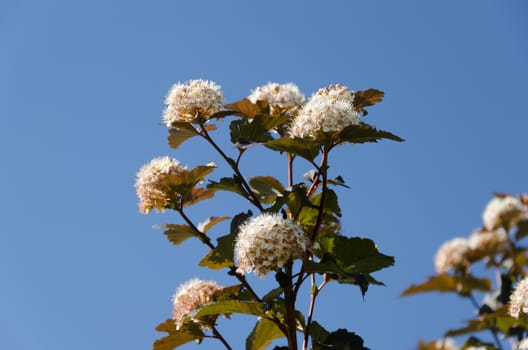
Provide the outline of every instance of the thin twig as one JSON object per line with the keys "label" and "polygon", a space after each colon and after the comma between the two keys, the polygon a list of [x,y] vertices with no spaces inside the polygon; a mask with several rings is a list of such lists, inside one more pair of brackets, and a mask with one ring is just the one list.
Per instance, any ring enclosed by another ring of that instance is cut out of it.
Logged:
{"label": "thin twig", "polygon": [[220,340],[227,350],[232,350],[231,346],[229,344],[226,340],[220,333],[217,329],[216,326],[213,326],[212,329],[214,336],[216,339]]}
{"label": "thin twig", "polygon": [[246,181],[238,168],[237,163],[226,155],[223,151],[214,141],[210,136],[206,129],[205,129],[204,125],[200,125],[201,127],[201,131],[199,134],[209,142],[227,163],[231,166],[247,195],[247,199],[254,205],[263,213],[264,209],[258,199],[255,195]]}

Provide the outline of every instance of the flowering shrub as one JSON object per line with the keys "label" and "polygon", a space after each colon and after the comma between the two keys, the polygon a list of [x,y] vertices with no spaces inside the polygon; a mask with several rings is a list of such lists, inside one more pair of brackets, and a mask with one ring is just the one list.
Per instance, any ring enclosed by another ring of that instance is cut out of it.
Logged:
{"label": "flowering shrub", "polygon": [[[437,291],[455,293],[464,298],[470,299],[478,314],[463,327],[450,330],[444,335],[448,337],[472,334],[460,348],[449,338],[450,349],[504,349],[504,341],[509,340],[512,350],[528,349],[528,284],[527,271],[528,265],[527,248],[522,246],[520,241],[528,235],[528,196],[524,195],[515,196],[511,195],[497,194],[490,201],[484,209],[482,227],[475,231],[467,238],[455,238],[441,245],[435,258],[435,265],[438,275],[430,277],[427,281],[410,287],[404,291],[403,295]],[[491,278],[476,277],[474,274],[479,262],[484,262],[484,271],[492,270],[494,276],[499,276],[493,285]],[[420,342],[419,350],[430,350],[439,349],[439,340],[428,343]],[[490,335],[488,340],[476,335],[485,331]],[[485,293],[481,302],[477,301],[476,293]]]}
{"label": "flowering shrub", "polygon": [[[179,245],[191,238],[198,238],[210,250],[197,264],[215,270],[226,269],[237,283],[227,287],[195,278],[180,285],[174,296],[173,316],[158,326],[157,330],[169,334],[154,342],[154,350],[170,350],[192,341],[215,338],[227,349],[233,348],[219,330],[219,315],[248,314],[256,317],[255,326],[246,339],[246,349],[264,350],[276,339],[285,338],[289,350],[297,350],[302,340],[302,349],[343,349],[366,350],[361,337],[345,329],[328,331],[314,319],[316,299],[328,283],[335,282],[357,286],[364,295],[371,284],[381,284],[370,274],[394,264],[394,258],[379,252],[377,245],[369,238],[349,237],[340,230],[341,211],[335,186],[346,187],[343,177],[337,174],[331,177],[329,171],[329,155],[334,148],[345,143],[358,144],[387,140],[404,141],[400,137],[360,121],[360,115],[367,115],[366,108],[382,100],[383,92],[373,89],[353,92],[346,87],[338,84],[321,89],[305,103],[305,97],[296,85],[272,83],[254,89],[248,97],[231,104],[223,104],[223,93],[216,83],[202,79],[175,84],[168,93],[163,118],[169,134],[168,141],[170,147],[176,149],[190,138],[197,137],[208,143],[232,171],[233,177],[208,178],[218,166],[211,162],[190,169],[171,157],[156,158],[139,170],[135,185],[141,212],[173,210],[179,214],[184,223],[160,225],[171,244]],[[221,222],[228,220],[229,216],[210,216],[197,223],[187,215],[186,207],[213,198],[216,191],[227,191],[244,198],[251,209],[246,208],[232,217],[229,232],[214,239],[213,229]],[[272,176],[244,176],[238,164],[251,146],[259,146],[284,155],[287,160],[287,185]],[[220,148],[211,132],[218,130],[214,120],[233,117],[229,124],[230,141],[235,146],[227,150]],[[245,277],[252,272],[263,279],[272,272],[278,285],[265,295],[259,295]],[[293,181],[294,166],[298,160],[314,167],[298,182]],[[297,310],[296,303],[306,289],[309,306],[306,315]],[[310,288],[300,288],[309,282]]]}

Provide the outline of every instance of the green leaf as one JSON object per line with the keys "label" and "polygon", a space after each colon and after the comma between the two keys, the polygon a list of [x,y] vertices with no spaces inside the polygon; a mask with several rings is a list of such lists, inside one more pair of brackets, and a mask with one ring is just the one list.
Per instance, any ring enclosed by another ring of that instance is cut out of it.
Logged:
{"label": "green leaf", "polygon": [[271,176],[257,176],[250,178],[249,183],[252,189],[255,194],[259,199],[261,203],[268,204],[273,203],[276,199],[276,197],[281,195],[285,190],[283,186],[280,181],[275,178]]}
{"label": "green leaf", "polygon": [[182,224],[163,224],[161,225],[156,225],[155,228],[167,228],[164,233],[169,241],[176,245],[182,244],[185,240],[194,237],[198,236],[196,232],[191,226]]}
{"label": "green leaf", "polygon": [[331,235],[327,235],[318,239],[319,247],[315,252],[318,257],[322,258],[321,263],[331,257],[330,261],[334,260],[342,269],[348,273],[370,273],[385,268],[394,264],[394,257],[385,255],[379,252],[375,243],[371,239],[355,237],[353,238],[343,236]]}
{"label": "green leaf", "polygon": [[431,277],[426,281],[417,285],[412,285],[403,292],[401,296],[405,296],[427,292],[439,292],[443,293],[450,292],[455,292],[462,296],[468,297],[473,290],[486,291],[491,290],[491,281],[488,279],[482,279],[469,276],[452,276],[448,274],[440,274]]}
{"label": "green leaf", "polygon": [[371,142],[377,142],[381,139],[387,139],[400,142],[405,141],[405,140],[396,135],[384,130],[378,130],[374,127],[368,124],[364,123],[360,123],[359,125],[351,125],[346,127],[339,133],[338,137],[341,142],[347,142],[357,144]]}
{"label": "green leaf", "polygon": [[213,302],[208,304],[203,307],[198,311],[190,316],[192,318],[201,318],[208,315],[226,314],[235,313],[244,314],[248,314],[261,317],[265,317],[265,304],[260,302],[252,301],[228,300],[223,300],[221,301]]}
{"label": "green leaf", "polygon": [[310,141],[297,138],[292,138],[285,137],[269,141],[264,145],[273,150],[290,153],[290,154],[297,155],[309,161],[313,161],[318,154],[321,146],[317,143]]}
{"label": "green leaf", "polygon": [[197,324],[190,322],[186,323],[178,330],[176,330],[176,326],[173,319],[169,319],[164,322],[160,324],[156,327],[156,331],[165,332],[169,334],[168,336],[161,338],[155,341],[153,345],[153,350],[171,350],[189,342],[196,340],[200,340],[205,336]]}
{"label": "green leaf", "polygon": [[202,233],[207,233],[211,228],[217,224],[226,220],[229,219],[229,216],[222,216],[220,217],[210,217],[203,222],[198,225]]}
{"label": "green leaf", "polygon": [[220,179],[220,182],[216,182],[212,180],[209,180],[209,184],[207,185],[207,189],[215,192],[221,190],[233,192],[238,194],[247,199],[246,193],[239,181],[234,178],[224,177]]}
{"label": "green leaf", "polygon": [[257,101],[256,103],[252,103],[249,99],[244,98],[236,102],[230,104],[226,104],[224,107],[235,113],[230,113],[230,115],[237,115],[251,117],[251,118],[264,114],[269,114],[269,104],[265,101]]}
{"label": "green leaf", "polygon": [[359,112],[365,116],[369,113],[363,108],[374,105],[376,103],[381,101],[384,96],[384,92],[379,90],[371,88],[363,91],[358,91],[354,93],[354,97],[353,104],[355,109]]}
{"label": "green leaf", "polygon": [[199,262],[199,266],[206,267],[216,270],[221,269],[232,266],[234,266],[234,247],[237,234],[233,233],[217,238],[217,246],[213,249]]}
{"label": "green leaf", "polygon": [[264,350],[271,344],[274,339],[281,338],[285,336],[282,332],[274,322],[270,320],[265,318],[260,318],[257,322],[255,326],[250,334],[246,340],[246,350]]}

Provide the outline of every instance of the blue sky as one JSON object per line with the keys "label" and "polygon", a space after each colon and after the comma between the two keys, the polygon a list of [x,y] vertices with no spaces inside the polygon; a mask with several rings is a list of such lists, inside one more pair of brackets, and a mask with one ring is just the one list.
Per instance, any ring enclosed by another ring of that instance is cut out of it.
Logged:
{"label": "blue sky", "polygon": [[[227,275],[197,268],[196,264],[207,251],[195,241],[176,248],[152,224],[181,222],[175,214],[139,215],[133,184],[138,167],[157,156],[170,155],[191,166],[217,159],[210,149],[193,140],[173,152],[166,144],[167,129],[161,123],[164,96],[173,83],[197,78],[210,79],[221,85],[228,102],[237,100],[268,81],[295,82],[307,96],[330,83],[342,83],[357,91],[373,87],[385,91],[385,100],[371,109],[366,121],[406,138],[406,143],[390,142],[339,148],[333,156],[332,173],[343,176],[352,189],[339,191],[346,235],[374,238],[382,252],[396,257],[396,265],[375,275],[388,286],[371,288],[363,301],[357,288],[333,285],[321,296],[315,318],[329,329],[345,327],[360,334],[371,349],[413,349],[420,338],[432,340],[474,314],[470,302],[433,294],[400,299],[401,290],[433,273],[432,259],[440,243],[455,236],[465,236],[481,224],[481,211],[494,192],[527,192],[526,98],[528,75],[528,4],[524,1],[265,1],[129,1],[3,0],[0,4],[0,154],[4,169],[0,174],[0,349],[146,349],[160,335],[153,328],[170,315],[172,293],[179,284],[194,276],[232,283]],[[224,193],[214,201],[193,207],[189,214],[198,222],[211,215],[232,215],[247,210],[246,204]],[[271,159],[264,150],[255,150],[242,165],[248,174],[283,171],[283,164]],[[221,322],[220,328],[238,349],[243,347],[246,318]],[[259,288],[270,287],[274,279],[269,275]],[[202,348],[220,348],[219,344],[206,342]]]}

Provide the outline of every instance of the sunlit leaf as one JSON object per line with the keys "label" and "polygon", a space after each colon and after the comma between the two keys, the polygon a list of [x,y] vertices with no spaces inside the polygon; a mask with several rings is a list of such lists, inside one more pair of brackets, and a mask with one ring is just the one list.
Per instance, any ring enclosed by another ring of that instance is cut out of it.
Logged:
{"label": "sunlit leaf", "polygon": [[346,142],[358,144],[361,143],[373,142],[377,142],[381,139],[387,139],[400,142],[405,140],[396,135],[384,130],[379,130],[372,126],[365,123],[361,123],[357,125],[351,125],[346,127],[340,132],[338,137],[341,142]]}
{"label": "sunlit leaf", "polygon": [[227,115],[237,115],[251,117],[251,118],[264,114],[269,114],[269,104],[265,101],[257,101],[256,103],[252,103],[249,99],[245,98],[230,104],[226,104],[224,107],[229,110],[235,112]]}
{"label": "sunlit leaf", "polygon": [[292,138],[284,137],[267,142],[265,145],[269,148],[277,151],[284,152],[299,156],[312,162],[318,154],[321,146],[317,143],[310,141],[297,138]]}
{"label": "sunlit leaf", "polygon": [[270,204],[274,202],[277,196],[280,196],[285,190],[283,186],[280,181],[275,178],[271,176],[257,176],[250,178],[249,183],[255,195],[259,198],[260,202],[266,204]]}
{"label": "sunlit leaf", "polygon": [[363,115],[367,115],[369,113],[365,109],[365,107],[371,106],[376,103],[381,101],[385,93],[379,90],[371,88],[363,91],[358,91],[354,93],[354,97],[353,104],[355,109],[359,112],[363,113]]}
{"label": "sunlit leaf", "polygon": [[207,185],[207,189],[211,191],[216,191],[221,190],[233,192],[238,194],[247,199],[246,193],[240,182],[234,178],[222,177],[218,183],[212,180],[209,180],[209,184]]}
{"label": "sunlit leaf", "polygon": [[222,269],[227,267],[234,266],[234,249],[235,241],[237,234],[233,233],[217,238],[217,246],[213,249],[199,262],[199,266],[206,267],[217,270],[218,269]]}
{"label": "sunlit leaf", "polygon": [[246,350],[264,350],[271,344],[274,339],[281,338],[285,336],[282,332],[274,322],[266,318],[260,318],[257,322],[255,326],[250,334],[246,340]]}
{"label": "sunlit leaf", "polygon": [[210,217],[203,222],[198,225],[198,227],[202,233],[207,233],[213,226],[228,219],[230,218],[227,216],[222,216],[220,217]]}
{"label": "sunlit leaf", "polygon": [[156,225],[155,228],[167,228],[164,232],[168,240],[176,245],[178,245],[182,243],[189,238],[196,237],[197,233],[191,226],[182,224],[164,224],[160,225]]}
{"label": "sunlit leaf", "polygon": [[252,315],[261,317],[265,317],[265,304],[260,302],[252,301],[228,300],[223,300],[221,301],[213,302],[208,304],[203,307],[197,312],[191,315],[190,317],[195,318],[201,318],[208,315],[227,314],[235,313]]}
{"label": "sunlit leaf", "polygon": [[450,292],[455,292],[462,296],[469,296],[472,290],[485,291],[489,291],[491,288],[491,281],[488,279],[482,279],[469,276],[453,276],[444,273],[430,277],[427,281],[416,285],[412,285],[403,292],[401,296],[405,296],[427,292],[439,292],[443,293]]}
{"label": "sunlit leaf", "polygon": [[156,327],[156,331],[165,332],[169,334],[168,336],[159,339],[154,342],[153,346],[153,350],[171,350],[176,348],[182,345],[195,340],[200,340],[205,336],[198,325],[190,322],[183,325],[180,329],[176,330],[176,326],[173,319],[169,319]]}

